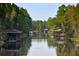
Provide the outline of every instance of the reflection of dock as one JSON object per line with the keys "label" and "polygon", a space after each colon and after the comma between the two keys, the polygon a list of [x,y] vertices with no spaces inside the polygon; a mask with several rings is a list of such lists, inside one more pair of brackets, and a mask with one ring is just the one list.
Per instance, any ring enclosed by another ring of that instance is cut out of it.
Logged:
{"label": "reflection of dock", "polygon": [[55,38],[57,43],[59,44],[63,44],[64,42],[64,38],[65,36],[62,30],[63,29],[58,29],[54,31],[54,38]]}
{"label": "reflection of dock", "polygon": [[75,44],[75,49],[78,50],[79,50],[79,44],[77,44],[76,46]]}
{"label": "reflection of dock", "polygon": [[14,51],[20,48],[21,46],[21,40],[20,36],[21,32],[19,30],[13,29],[8,29],[4,31],[4,33],[6,37],[5,42],[3,46],[4,49],[9,50],[14,50]]}
{"label": "reflection of dock", "polygon": [[79,50],[79,40],[75,40],[74,46],[75,44],[75,50]]}
{"label": "reflection of dock", "polygon": [[64,44],[64,41],[57,41],[56,40],[57,44]]}

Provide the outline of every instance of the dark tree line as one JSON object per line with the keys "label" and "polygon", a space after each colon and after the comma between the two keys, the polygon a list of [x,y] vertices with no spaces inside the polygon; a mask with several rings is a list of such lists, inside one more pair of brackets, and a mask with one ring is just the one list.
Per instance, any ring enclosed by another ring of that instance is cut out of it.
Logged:
{"label": "dark tree line", "polygon": [[0,38],[2,39],[3,35],[1,33],[2,32],[7,29],[16,29],[22,31],[22,38],[24,36],[28,38],[29,36],[29,31],[31,30],[32,26],[32,20],[26,9],[19,7],[15,4],[13,3],[0,3]]}

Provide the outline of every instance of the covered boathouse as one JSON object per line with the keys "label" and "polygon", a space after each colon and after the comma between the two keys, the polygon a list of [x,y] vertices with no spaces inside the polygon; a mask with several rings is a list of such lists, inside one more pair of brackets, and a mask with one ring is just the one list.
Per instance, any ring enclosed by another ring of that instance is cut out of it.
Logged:
{"label": "covered boathouse", "polygon": [[4,49],[9,50],[16,50],[20,48],[21,46],[22,41],[21,43],[21,36],[20,38],[21,31],[14,29],[6,29],[4,32],[4,33],[6,37],[5,42],[4,40],[5,44],[3,46]]}

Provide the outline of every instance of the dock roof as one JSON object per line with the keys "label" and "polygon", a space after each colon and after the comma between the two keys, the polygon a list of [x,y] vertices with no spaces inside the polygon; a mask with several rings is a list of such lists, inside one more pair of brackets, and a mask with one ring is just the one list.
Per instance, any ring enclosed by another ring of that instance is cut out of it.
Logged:
{"label": "dock roof", "polygon": [[3,31],[5,32],[3,33],[20,33],[22,32],[16,29],[7,29]]}

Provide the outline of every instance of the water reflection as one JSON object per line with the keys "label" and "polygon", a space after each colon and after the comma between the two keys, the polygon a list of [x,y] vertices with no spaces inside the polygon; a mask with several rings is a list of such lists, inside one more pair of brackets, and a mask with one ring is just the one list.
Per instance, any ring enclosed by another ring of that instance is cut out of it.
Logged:
{"label": "water reflection", "polygon": [[23,37],[22,40],[23,41],[20,49],[14,50],[6,50],[2,48],[0,50],[0,55],[3,56],[22,56],[27,55],[29,49],[30,49],[31,44],[31,40],[30,36],[27,40],[27,37]]}
{"label": "water reflection", "polygon": [[[59,56],[79,56],[79,40],[74,41],[74,40],[67,38],[63,41],[59,40],[57,40],[53,38],[48,37],[47,41],[49,48],[52,47],[56,47],[56,55]],[[52,53],[53,53],[53,52],[52,51]]]}
{"label": "water reflection", "polygon": [[[54,48],[52,43],[54,42],[49,40],[47,35],[42,35],[41,33],[41,37],[39,34],[39,36],[37,35],[34,37],[33,35],[32,44],[32,45],[27,55],[28,56],[56,56],[56,48],[55,46]],[[51,43],[50,44],[50,42],[51,42]],[[50,48],[50,46],[51,46],[51,47]]]}
{"label": "water reflection", "polygon": [[29,51],[27,56],[56,56],[56,48],[53,47],[53,46],[49,48],[47,43],[47,39],[41,39],[41,41],[38,41],[38,39],[32,39],[32,45]]}
{"label": "water reflection", "polygon": [[47,40],[48,45],[49,49],[51,47],[56,47],[56,41],[52,38],[48,37]]}
{"label": "water reflection", "polygon": [[36,41],[41,42],[42,40],[45,41],[47,40],[48,36],[46,35],[37,33],[37,34],[30,36],[30,37]]}
{"label": "water reflection", "polygon": [[[58,56],[78,56],[79,54],[79,46],[75,46],[77,45],[73,43],[75,42],[72,42],[72,40],[70,41],[66,41],[65,43],[61,44],[57,44],[57,47],[56,52]],[[79,45],[79,44],[78,43],[78,45]]]}
{"label": "water reflection", "polygon": [[[45,36],[41,34],[41,35],[32,36],[27,39],[27,37],[23,37],[22,40],[24,41],[22,47],[18,50],[12,50],[14,51],[10,50],[5,50],[1,48],[0,51],[0,55],[3,56],[38,56],[36,55],[41,56],[79,56],[79,41],[74,41],[70,39],[66,38],[68,39],[63,41],[58,41],[53,38],[51,38],[47,36]],[[63,42],[65,43],[60,43]]]}

